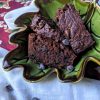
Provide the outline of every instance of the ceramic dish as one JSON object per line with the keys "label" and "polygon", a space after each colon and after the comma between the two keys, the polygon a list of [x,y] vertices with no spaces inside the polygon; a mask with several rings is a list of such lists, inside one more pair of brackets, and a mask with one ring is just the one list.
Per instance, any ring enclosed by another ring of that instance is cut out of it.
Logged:
{"label": "ceramic dish", "polygon": [[80,81],[83,77],[86,77],[100,80],[100,66],[99,68],[100,62],[100,28],[99,30],[100,24],[100,8],[96,1],[92,2],[85,2],[78,0],[47,0],[47,2],[43,2],[43,0],[36,0],[36,4],[41,8],[40,10],[41,12],[44,16],[52,18],[54,20],[55,20],[54,17],[57,10],[59,8],[63,7],[65,3],[72,3],[75,7],[80,13],[80,15],[82,18],[86,27],[87,27],[89,31],[91,31],[93,37],[96,43],[95,44],[92,48],[88,50],[81,56],[80,57],[77,62],[79,62],[74,66],[74,70],[73,70],[70,72],[64,69],[48,68],[42,69],[44,70],[39,69],[39,65],[35,63],[35,64],[31,62],[28,58],[28,34],[31,32],[28,26],[30,24],[32,17],[33,15],[34,17],[34,13],[27,13],[18,17],[18,18],[15,22],[15,23],[19,28],[13,32],[10,36],[10,42],[16,44],[17,46],[17,48],[12,51],[6,55],[6,56],[3,63],[4,67],[4,69],[8,71],[12,69],[17,67],[21,67],[24,68],[23,75],[25,79],[31,82],[37,82],[45,78],[51,74],[55,72],[58,78],[61,82],[76,82]]}

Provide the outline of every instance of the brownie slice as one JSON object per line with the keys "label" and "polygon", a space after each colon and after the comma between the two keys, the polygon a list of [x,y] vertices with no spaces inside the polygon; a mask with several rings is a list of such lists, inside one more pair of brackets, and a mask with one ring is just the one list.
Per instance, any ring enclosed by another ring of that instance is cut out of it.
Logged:
{"label": "brownie slice", "polygon": [[66,46],[59,40],[63,39],[59,37],[63,37],[61,33],[58,29],[52,27],[51,23],[52,21],[51,22],[47,21],[39,15],[35,15],[32,21],[31,28],[33,31],[33,33],[29,34],[28,51],[28,55],[30,59],[34,62],[36,61],[40,63],[42,63],[47,66],[54,67],[63,67],[71,65],[73,65],[74,59],[75,61],[76,56],[71,48],[67,44]]}
{"label": "brownie slice", "polygon": [[44,18],[43,16],[36,14],[35,15],[32,21],[31,28],[33,31],[37,33],[37,35],[40,35],[44,37],[45,38],[50,38],[56,41],[56,42],[60,41],[61,35],[61,31],[60,33],[59,29],[55,29],[54,22],[52,20]]}
{"label": "brownie slice", "polygon": [[86,29],[85,25],[84,25],[82,20],[78,12],[79,11],[76,11],[73,5],[70,4],[66,5],[65,6],[63,9],[60,9],[58,10],[56,18],[57,24],[60,29],[64,34],[64,35],[68,40],[69,38],[70,44],[75,53],[79,53],[83,51],[88,48],[94,44],[94,42],[91,36],[91,35]]}

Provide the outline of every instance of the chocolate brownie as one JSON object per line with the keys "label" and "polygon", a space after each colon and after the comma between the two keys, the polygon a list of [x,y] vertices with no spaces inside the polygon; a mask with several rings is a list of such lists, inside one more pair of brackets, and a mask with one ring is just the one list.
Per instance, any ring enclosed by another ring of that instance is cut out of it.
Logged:
{"label": "chocolate brownie", "polygon": [[64,34],[64,35],[69,41],[71,46],[75,53],[79,53],[83,51],[88,48],[94,44],[94,42],[91,36],[91,35],[86,29],[85,25],[84,25],[82,20],[78,12],[79,11],[76,11],[73,5],[69,4],[70,5],[64,5],[66,6],[62,9],[60,9],[58,10],[56,18],[57,24],[60,29]]}
{"label": "chocolate brownie", "polygon": [[[29,34],[28,50],[28,54],[29,58],[30,59],[34,62],[36,61],[44,64],[45,65],[52,67],[63,67],[71,65],[73,65],[74,59],[75,61],[76,56],[70,46],[66,45],[68,44],[68,41],[67,40],[63,38],[63,34],[56,28],[53,28],[50,21],[47,21],[39,15],[35,15],[32,21],[31,28],[33,31],[33,33]],[[65,40],[62,40],[63,39]]]}
{"label": "chocolate brownie", "polygon": [[40,35],[44,37],[45,38],[50,38],[56,41],[56,42],[60,41],[61,35],[61,31],[60,33],[59,29],[54,29],[55,27],[54,26],[54,22],[52,20],[42,17],[44,16],[38,15],[36,14],[33,19],[32,21],[31,28],[33,31],[37,33],[37,35]]}

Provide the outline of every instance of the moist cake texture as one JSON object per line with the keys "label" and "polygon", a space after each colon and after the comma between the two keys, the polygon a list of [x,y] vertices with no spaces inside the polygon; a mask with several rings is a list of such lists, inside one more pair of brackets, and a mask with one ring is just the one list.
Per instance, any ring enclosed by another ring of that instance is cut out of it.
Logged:
{"label": "moist cake texture", "polygon": [[94,42],[91,36],[91,35],[86,29],[85,25],[84,25],[82,20],[78,12],[78,10],[77,12],[73,5],[69,4],[70,5],[64,5],[66,6],[62,9],[59,9],[56,16],[56,21],[58,26],[67,39],[69,39],[70,43],[71,46],[75,53],[79,53],[83,51],[88,48],[94,44]]}
{"label": "moist cake texture", "polygon": [[73,51],[69,45],[67,40],[66,40],[61,32],[61,31],[56,28],[52,28],[52,25],[49,24],[51,24],[49,20],[49,22],[44,18],[39,15],[35,15],[32,21],[31,28],[33,31],[33,33],[29,34],[28,50],[28,54],[30,59],[34,62],[35,60],[39,62],[44,64],[45,65],[52,67],[62,67],[66,66],[73,65],[74,59],[75,61],[76,56]]}

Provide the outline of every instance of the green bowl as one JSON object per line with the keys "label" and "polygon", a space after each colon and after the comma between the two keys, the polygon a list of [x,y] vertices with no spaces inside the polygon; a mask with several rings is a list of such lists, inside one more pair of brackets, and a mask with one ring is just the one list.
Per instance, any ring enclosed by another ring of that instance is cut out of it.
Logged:
{"label": "green bowl", "polygon": [[[43,69],[45,70],[39,69],[39,65],[35,63],[32,63],[28,58],[28,36],[31,31],[28,26],[30,23],[34,14],[35,13],[27,13],[23,15],[19,16],[19,17],[15,22],[15,23],[18,27],[18,29],[14,30],[10,36],[10,43],[15,44],[17,45],[16,49],[15,49],[7,54],[3,62],[3,68],[8,71],[14,68],[19,67],[23,68],[24,69],[23,74],[24,78],[29,81],[32,82],[37,82],[49,76],[50,74],[55,73],[60,81],[63,82],[77,82],[81,80],[84,76],[89,78],[100,79],[100,71],[99,71],[95,69],[100,69],[99,64],[100,66],[100,28],[99,30],[100,24],[100,9],[99,5],[95,2],[83,2],[79,0],[49,0],[46,2],[43,1],[45,0],[35,0],[36,4],[41,8],[40,11],[45,17],[49,17],[54,20],[55,20],[55,15],[57,11],[58,8],[62,8],[66,3],[71,3],[75,6],[76,10],[80,12],[80,15],[83,20],[85,25],[91,33],[96,43],[95,44],[91,49],[87,50],[77,62],[78,63],[74,66],[74,70],[73,70],[70,72],[65,69],[50,68],[50,67]],[[96,76],[96,73],[98,77],[94,77]],[[93,64],[90,63],[92,62]]]}

